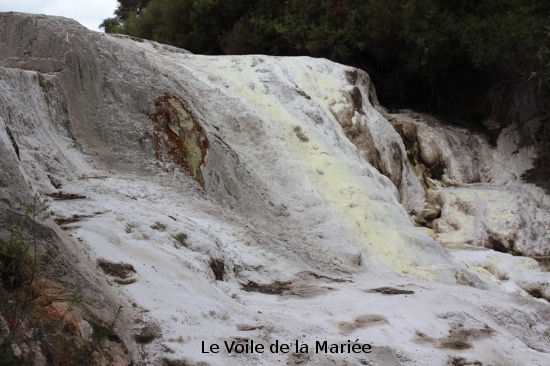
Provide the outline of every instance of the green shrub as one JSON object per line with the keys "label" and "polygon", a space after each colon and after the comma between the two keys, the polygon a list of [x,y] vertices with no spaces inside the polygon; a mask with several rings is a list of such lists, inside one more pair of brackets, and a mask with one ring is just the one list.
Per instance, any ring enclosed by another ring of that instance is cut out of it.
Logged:
{"label": "green shrub", "polygon": [[0,243],[0,314],[7,323],[8,334],[0,334],[0,365],[32,365],[35,355],[29,350],[18,356],[13,353],[17,347],[28,350],[34,349],[48,357],[51,364],[61,364],[83,366],[96,364],[94,352],[105,350],[105,341],[115,339],[114,328],[120,309],[111,323],[103,325],[98,322],[91,322],[93,328],[92,339],[88,341],[71,335],[67,331],[66,317],[80,302],[81,296],[75,293],[63,299],[67,304],[63,313],[52,314],[51,309],[38,303],[48,291],[47,269],[55,257],[55,250],[46,241],[49,235],[44,235],[41,223],[51,216],[48,211],[48,200],[35,195],[31,204],[23,204],[25,211],[22,218],[9,226],[10,238],[9,243]]}
{"label": "green shrub", "polygon": [[[42,260],[38,257],[42,252],[39,248],[39,236],[43,229],[40,223],[50,217],[47,199],[41,200],[38,195],[35,195],[32,202],[26,205],[23,217],[18,221],[8,226],[10,238],[8,243],[0,243],[0,303],[0,313],[6,321],[9,332],[0,345],[0,364],[12,365],[23,364],[24,359],[15,357],[12,348],[22,344],[28,344],[38,341],[52,324],[46,319],[35,316],[42,311],[36,300],[40,294],[36,288],[36,283],[45,267],[54,256],[54,251],[47,243],[44,247],[44,253]],[[30,334],[21,332],[29,318],[34,317],[34,326]]]}

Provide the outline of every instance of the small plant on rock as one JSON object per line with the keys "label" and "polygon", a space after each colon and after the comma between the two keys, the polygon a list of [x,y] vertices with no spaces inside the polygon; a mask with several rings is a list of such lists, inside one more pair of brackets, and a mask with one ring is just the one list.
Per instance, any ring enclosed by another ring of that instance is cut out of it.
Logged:
{"label": "small plant on rock", "polygon": [[[40,305],[39,300],[45,293],[45,282],[40,278],[44,271],[45,267],[55,256],[55,252],[49,244],[44,244],[43,249],[39,249],[39,241],[43,228],[40,223],[50,217],[48,199],[41,200],[39,196],[35,195],[32,202],[25,206],[24,216],[18,221],[8,226],[10,237],[8,243],[0,243],[0,314],[5,323],[7,334],[0,341],[0,365],[14,365],[21,364],[31,356],[20,353],[22,349],[33,349],[36,343],[47,333],[52,331],[59,322],[59,318],[54,320],[46,314],[45,308]],[[71,301],[71,308],[78,300],[76,294]],[[66,314],[59,314],[62,320]],[[19,357],[15,356],[15,351],[19,352]]]}
{"label": "small plant on rock", "polygon": [[48,200],[35,195],[31,204],[23,204],[25,211],[20,220],[8,226],[10,237],[8,242],[0,242],[0,365],[34,365],[38,355],[45,357],[48,365],[76,365],[80,366],[95,365],[99,362],[96,356],[106,351],[106,341],[120,341],[113,330],[120,313],[120,308],[116,313],[113,321],[107,324],[91,321],[93,330],[90,339],[85,339],[80,336],[72,313],[81,301],[81,295],[68,293],[65,289],[59,290],[51,276],[49,268],[56,256],[56,252],[51,245],[51,235],[44,231],[41,223],[50,217]]}

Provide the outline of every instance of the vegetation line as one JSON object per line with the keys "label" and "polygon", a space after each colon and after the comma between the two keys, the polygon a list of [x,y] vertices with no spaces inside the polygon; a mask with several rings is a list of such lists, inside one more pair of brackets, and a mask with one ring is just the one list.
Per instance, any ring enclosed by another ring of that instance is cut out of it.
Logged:
{"label": "vegetation line", "polygon": [[484,0],[474,1],[422,0],[236,0],[232,1],[210,0],[118,0],[119,4],[113,18],[105,19],[101,25],[107,32],[126,34],[176,46],[201,54],[235,54],[306,55],[325,58],[364,69],[371,75],[383,105],[394,108],[409,108],[433,114],[448,121],[474,128],[482,128],[482,123],[489,119],[504,124],[516,122],[522,125],[534,120],[548,124],[550,103],[550,2],[546,0]]}

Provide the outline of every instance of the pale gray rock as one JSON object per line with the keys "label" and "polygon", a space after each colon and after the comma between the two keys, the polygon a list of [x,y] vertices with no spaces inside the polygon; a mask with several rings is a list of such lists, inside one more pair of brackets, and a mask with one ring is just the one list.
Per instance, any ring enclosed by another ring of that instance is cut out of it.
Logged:
{"label": "pale gray rock", "polygon": [[548,230],[550,226],[550,216],[548,207],[540,203],[530,191],[520,187],[471,187],[465,188],[441,189],[438,195],[438,200],[442,208],[441,216],[434,228],[439,240],[445,244],[463,243],[493,249],[500,252],[511,253],[515,255],[534,256],[550,256],[550,238]]}

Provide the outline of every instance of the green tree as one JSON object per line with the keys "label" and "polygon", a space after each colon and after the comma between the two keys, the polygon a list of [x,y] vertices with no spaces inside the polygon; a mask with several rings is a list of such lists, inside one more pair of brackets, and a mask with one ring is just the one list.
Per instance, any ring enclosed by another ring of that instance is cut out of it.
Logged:
{"label": "green tree", "polygon": [[335,61],[363,68],[371,74],[383,103],[387,105],[407,106],[463,122],[478,122],[490,116],[506,121],[525,121],[546,115],[548,95],[548,39],[546,30],[550,17],[550,2],[545,0],[249,0],[222,1],[218,0],[151,0],[144,9],[132,11],[119,27],[106,26],[133,36],[151,39],[184,48],[196,53],[215,54],[241,54],[262,53],[276,55],[305,55],[328,58]]}
{"label": "green tree", "polygon": [[151,0],[117,0],[119,4],[118,5],[115,11],[115,17],[105,19],[99,26],[99,28],[103,28],[107,33],[117,33],[120,31],[120,27],[128,18],[134,14],[141,14],[149,2]]}
{"label": "green tree", "polygon": [[132,12],[121,28],[120,32],[137,37],[145,38],[191,50],[197,53],[215,54],[222,52],[220,39],[222,35],[232,27],[243,13],[253,8],[257,0],[237,0],[229,2],[220,0],[151,0],[142,12]]}

